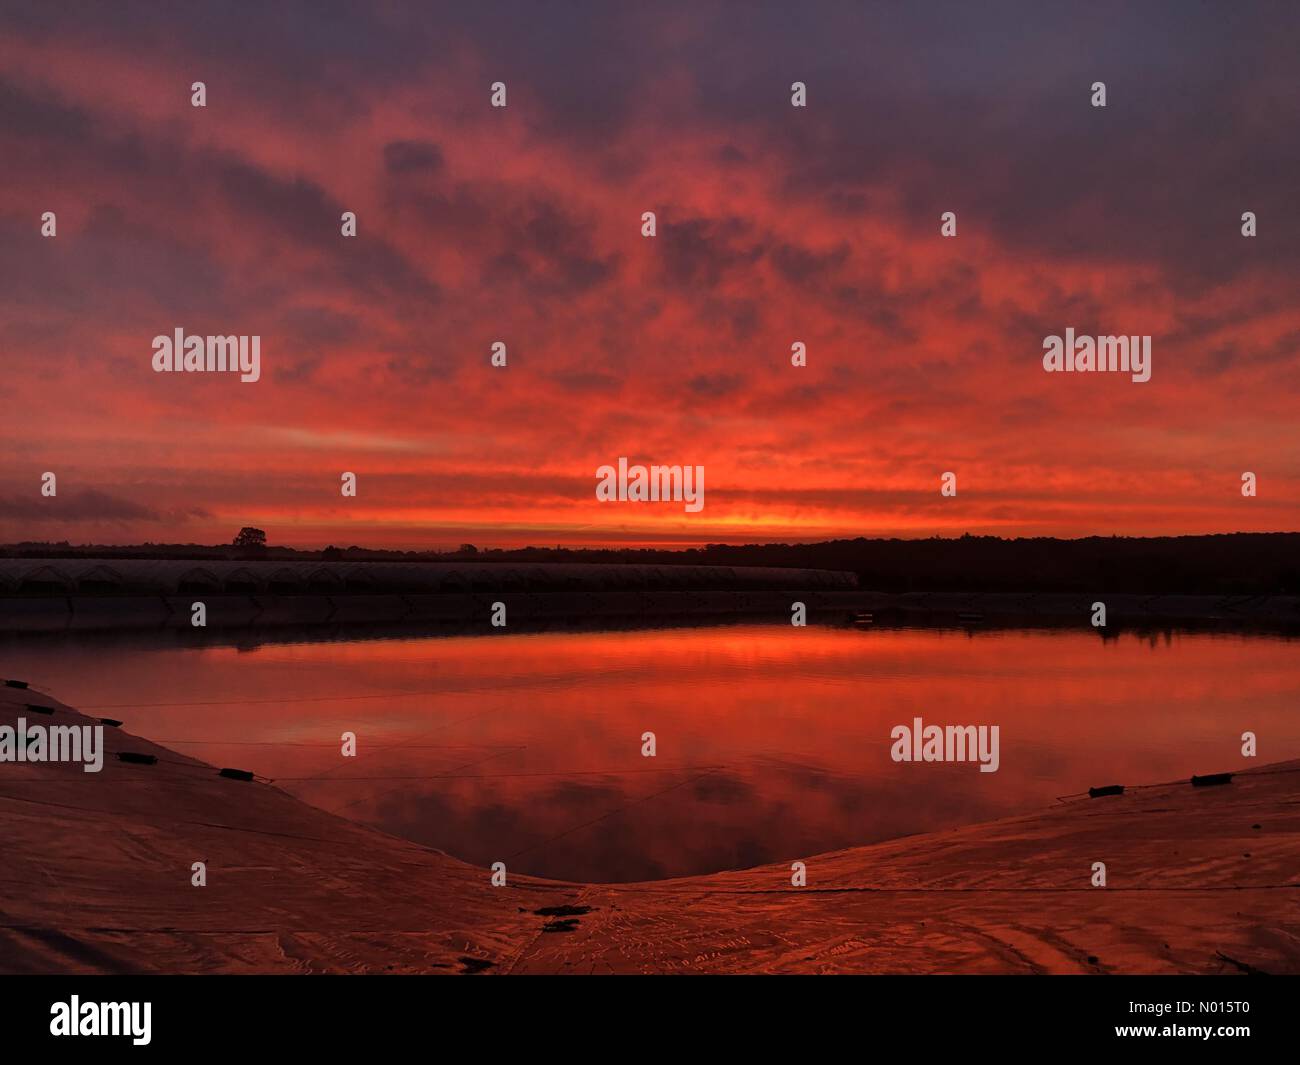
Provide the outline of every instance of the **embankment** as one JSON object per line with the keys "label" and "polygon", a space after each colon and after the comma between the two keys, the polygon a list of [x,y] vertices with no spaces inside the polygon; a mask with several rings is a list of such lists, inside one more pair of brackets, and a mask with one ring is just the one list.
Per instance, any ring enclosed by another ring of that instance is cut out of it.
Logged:
{"label": "embankment", "polygon": [[[789,863],[667,882],[597,886],[541,881],[510,872],[507,887],[491,887],[489,871],[317,810],[268,785],[219,777],[215,768],[107,726],[105,766],[95,775],[74,764],[0,764],[0,972],[382,972],[509,973],[701,972],[1300,973],[1300,761],[1238,774],[1221,787],[1170,785],[1059,805],[1035,814],[816,856],[791,855],[807,864],[807,887],[791,887]],[[90,724],[94,722],[45,694],[0,685],[0,723]],[[1107,866],[1108,887],[1090,887],[1093,862]],[[207,887],[191,886],[193,862],[206,863]],[[155,765],[122,762],[122,751],[155,756]],[[54,709],[50,716],[24,709],[28,703]]]}
{"label": "embankment", "polygon": [[1090,625],[1096,602],[1107,605],[1107,628],[1195,625],[1300,631],[1300,596],[1191,596],[1120,593],[882,593],[859,588],[854,573],[758,567],[475,563],[247,562],[116,559],[23,559],[0,559],[0,633],[160,629],[193,630],[195,603],[203,603],[205,630],[315,626],[451,626],[489,631],[495,603],[503,603],[512,628],[543,627],[554,624],[657,624],[728,619],[790,622],[793,603],[803,602],[808,617],[883,625]]}

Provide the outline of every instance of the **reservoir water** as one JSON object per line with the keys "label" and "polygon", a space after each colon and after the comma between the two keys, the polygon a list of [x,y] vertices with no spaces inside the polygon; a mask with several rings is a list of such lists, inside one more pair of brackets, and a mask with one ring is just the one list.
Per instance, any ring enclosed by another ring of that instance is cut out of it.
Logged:
{"label": "reservoir water", "polygon": [[[1300,757],[1300,660],[1296,641],[1276,636],[1169,632],[1101,638],[1092,630],[974,631],[737,625],[725,627],[304,641],[184,643],[165,635],[6,637],[0,642],[0,675],[23,677],[84,712],[123,719],[126,730],[214,764],[252,770],[308,803],[485,866],[503,860],[510,870],[575,881],[641,881],[796,859],[834,849],[1036,810],[1094,785],[1160,782]],[[918,717],[938,725],[999,725],[1000,761],[997,773],[980,773],[976,764],[901,764],[890,760],[891,730]],[[1242,757],[1242,733],[1257,736],[1258,758]],[[344,732],[356,735],[357,757],[340,756]],[[646,732],[654,732],[656,756],[642,756]]]}

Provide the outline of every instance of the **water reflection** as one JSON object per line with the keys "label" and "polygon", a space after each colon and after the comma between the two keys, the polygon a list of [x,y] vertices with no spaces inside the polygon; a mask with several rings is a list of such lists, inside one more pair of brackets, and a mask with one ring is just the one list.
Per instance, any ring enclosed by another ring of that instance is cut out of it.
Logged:
{"label": "water reflection", "polygon": [[[127,729],[215,763],[254,769],[310,803],[481,864],[502,860],[513,870],[566,879],[623,881],[676,876],[751,865],[1034,809],[1094,784],[1143,782],[1244,767],[1239,736],[1248,728],[1259,735],[1261,762],[1300,755],[1300,668],[1293,644],[1276,637],[1191,633],[1099,639],[1091,632],[1057,630],[976,632],[736,626],[679,630],[555,633],[229,646],[182,646],[161,637],[27,640],[0,645],[0,674],[28,676],[74,705],[125,719]],[[889,761],[890,729],[917,716],[929,723],[996,724],[1001,727],[1001,769],[984,775],[973,765],[899,765]],[[339,737],[347,730],[358,735],[358,758],[341,759]],[[657,758],[640,754],[645,731],[656,733]]]}

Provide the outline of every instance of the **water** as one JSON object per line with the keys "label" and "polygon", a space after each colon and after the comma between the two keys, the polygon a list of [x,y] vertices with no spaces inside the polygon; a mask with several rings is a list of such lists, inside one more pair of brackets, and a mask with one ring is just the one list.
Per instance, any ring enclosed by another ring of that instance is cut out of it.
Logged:
{"label": "water", "polygon": [[[1093,784],[1154,782],[1300,757],[1300,662],[1295,643],[1278,637],[1205,634],[1124,635],[1103,641],[1093,631],[947,631],[735,626],[698,629],[350,640],[337,642],[183,646],[163,636],[27,638],[0,642],[0,675],[25,677],[80,709],[124,719],[127,730],[218,765],[253,769],[307,802],[482,865],[504,860],[512,871],[580,881],[645,880],[741,867],[1034,810]],[[1001,769],[985,774],[973,764],[896,764],[889,759],[891,729],[918,716],[933,724],[999,724]],[[349,730],[358,736],[358,757],[340,757],[340,735]],[[1241,733],[1259,736],[1259,759],[1242,758]],[[642,733],[656,733],[657,758],[642,757]]]}

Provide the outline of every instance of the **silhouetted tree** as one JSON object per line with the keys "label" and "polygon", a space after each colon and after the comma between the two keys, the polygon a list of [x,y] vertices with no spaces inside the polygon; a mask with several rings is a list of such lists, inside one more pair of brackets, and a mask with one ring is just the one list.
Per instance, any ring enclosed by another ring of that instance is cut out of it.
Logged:
{"label": "silhouetted tree", "polygon": [[252,527],[242,527],[233,542],[233,546],[238,549],[241,557],[246,558],[257,558],[266,555],[266,534],[263,530]]}

